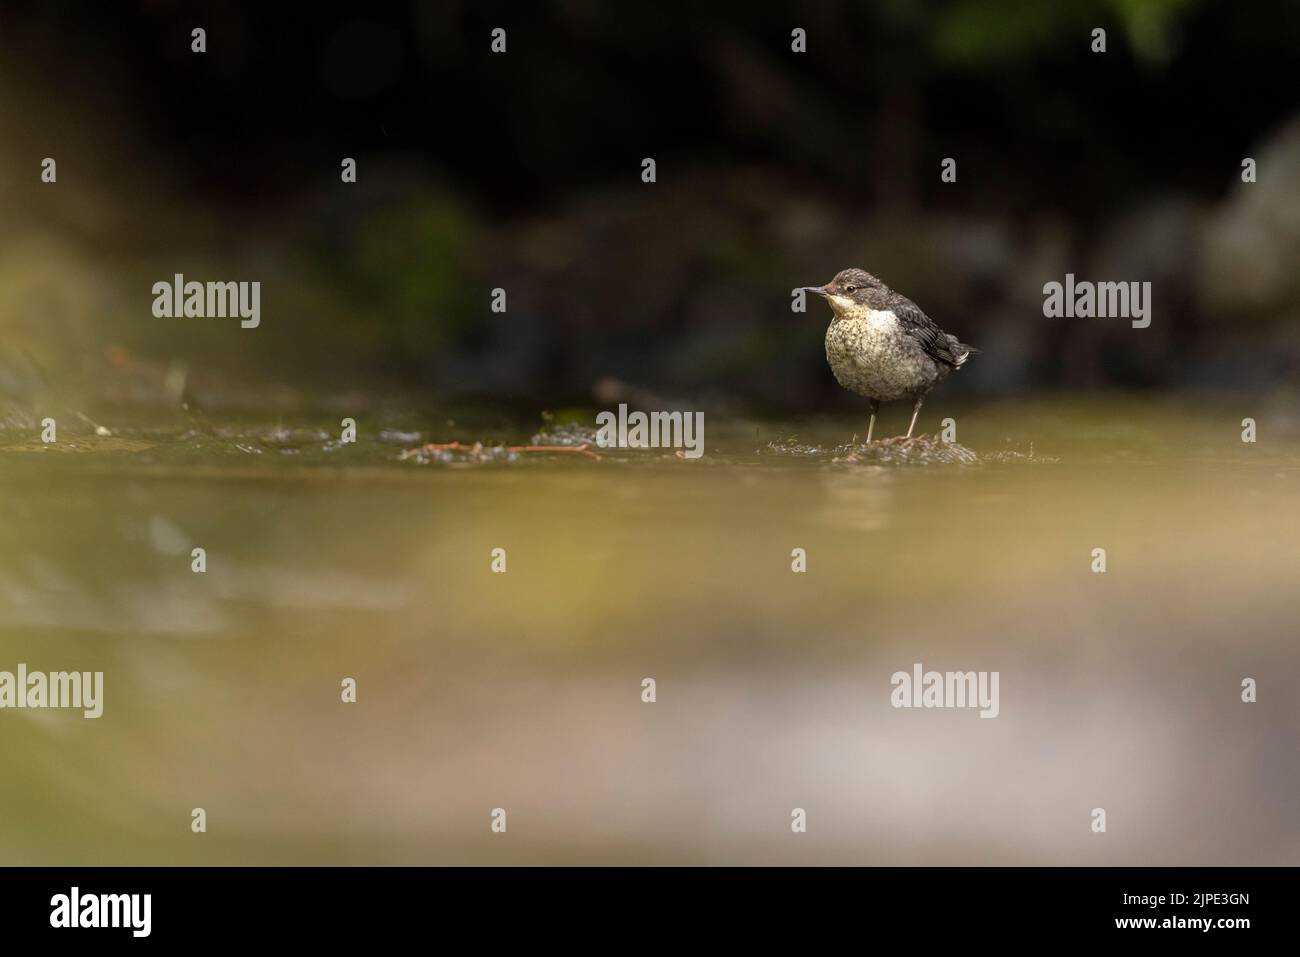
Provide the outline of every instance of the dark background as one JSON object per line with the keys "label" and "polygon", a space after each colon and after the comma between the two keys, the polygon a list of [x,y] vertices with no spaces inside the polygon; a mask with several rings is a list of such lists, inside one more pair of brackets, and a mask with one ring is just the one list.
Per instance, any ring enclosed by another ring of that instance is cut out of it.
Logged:
{"label": "dark background", "polygon": [[[841,399],[822,357],[823,305],[792,315],[789,292],[853,264],[871,269],[984,354],[946,388],[988,395],[1047,388],[1264,389],[1295,386],[1300,299],[1300,111],[1296,91],[1300,4],[1182,1],[710,4],[575,3],[426,3],[387,5],[5,3],[0,43],[3,191],[15,226],[0,244],[2,381],[102,382],[115,370],[181,361],[215,393],[241,381],[317,388],[416,389],[538,404],[584,398],[608,378],[658,391],[787,410]],[[192,278],[263,281],[263,327],[250,333],[222,323],[173,324],[151,317],[149,286],[182,270]],[[1124,320],[1044,319],[1042,285],[1069,272],[1081,279],[1153,282],[1153,325],[1136,331]],[[58,186],[39,183],[39,159],[59,159]],[[358,159],[358,184],[339,182],[341,157]],[[489,312],[490,289],[507,289],[508,313]],[[489,52],[492,27],[507,29],[508,53]],[[1244,156],[1259,161],[1258,183],[1240,183]],[[790,52],[792,28],[808,30],[807,54]],[[657,159],[658,183],[641,183],[641,159]],[[207,53],[190,52],[192,27],[207,29]],[[1107,29],[1108,53],[1090,52],[1093,27]],[[940,182],[942,158],[957,159],[957,183]]]}

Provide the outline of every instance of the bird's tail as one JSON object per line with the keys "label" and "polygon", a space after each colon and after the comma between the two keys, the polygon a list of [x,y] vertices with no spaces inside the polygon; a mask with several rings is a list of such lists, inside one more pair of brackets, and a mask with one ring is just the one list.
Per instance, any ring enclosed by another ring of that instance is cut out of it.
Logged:
{"label": "bird's tail", "polygon": [[981,350],[969,345],[962,343],[952,336],[948,336],[952,344],[951,351],[955,357],[954,365],[958,367],[962,366],[971,356],[980,354]]}

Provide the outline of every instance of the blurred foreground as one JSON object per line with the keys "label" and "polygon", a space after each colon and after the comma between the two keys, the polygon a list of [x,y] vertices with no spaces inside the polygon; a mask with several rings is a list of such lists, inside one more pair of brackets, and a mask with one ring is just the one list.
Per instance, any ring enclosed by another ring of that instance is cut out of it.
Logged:
{"label": "blurred foreground", "polygon": [[[0,712],[0,742],[11,772],[0,777],[0,864],[219,863],[947,863],[1300,864],[1300,717],[1290,690],[1300,678],[1296,541],[1300,539],[1300,431],[1294,422],[1234,403],[1052,400],[987,406],[956,417],[976,466],[895,467],[832,465],[829,451],[866,425],[857,419],[780,424],[711,418],[705,458],[689,463],[659,452],[465,467],[397,461],[401,449],[429,439],[483,438],[479,421],[363,422],[358,445],[338,447],[336,421],[225,422],[210,432],[114,423],[111,436],[71,435],[54,450],[0,430],[0,668],[104,670],[106,710],[96,722],[70,712]],[[1001,715],[891,709],[889,675],[917,661],[928,669],[1001,671]],[[1260,417],[1261,442],[1240,442],[1242,416]],[[342,677],[358,679],[358,704],[339,703]],[[207,809],[208,834],[190,833],[190,808]],[[508,810],[508,834],[489,832],[491,808]],[[190,573],[192,546],[207,548],[208,573]],[[1242,677],[1258,679],[1259,703],[1240,702]],[[808,810],[808,834],[790,833],[791,808]],[[1107,809],[1109,833],[1090,833],[1091,808]],[[489,573],[490,550],[507,549],[508,573]],[[792,548],[808,550],[807,574],[790,573]],[[641,679],[657,679],[658,703],[640,702]],[[1089,571],[1094,547],[1107,548],[1108,573]]]}

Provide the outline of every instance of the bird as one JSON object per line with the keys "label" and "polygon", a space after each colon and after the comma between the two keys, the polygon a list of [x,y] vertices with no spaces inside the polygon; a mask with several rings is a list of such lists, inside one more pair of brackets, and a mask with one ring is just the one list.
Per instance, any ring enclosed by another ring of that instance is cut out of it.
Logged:
{"label": "bird", "polygon": [[913,301],[889,288],[883,281],[861,268],[842,269],[827,285],[801,288],[824,298],[834,313],[824,341],[827,361],[840,386],[871,401],[867,443],[871,440],[880,403],[906,398],[914,399],[913,413],[906,437],[911,438],[923,401],[930,390],[980,351],[941,330]]}

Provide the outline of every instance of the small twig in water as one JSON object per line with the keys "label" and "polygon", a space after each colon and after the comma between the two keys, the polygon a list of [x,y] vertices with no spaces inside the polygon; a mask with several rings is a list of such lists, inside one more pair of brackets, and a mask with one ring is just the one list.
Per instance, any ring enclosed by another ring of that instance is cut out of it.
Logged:
{"label": "small twig in water", "polygon": [[[405,450],[398,456],[401,461],[424,453],[439,451],[465,451],[473,455],[481,454],[484,447],[480,441],[470,445],[457,441],[448,443],[429,443],[418,448]],[[540,453],[559,452],[579,453],[598,461],[602,456],[590,450],[588,442],[577,445],[530,445],[506,446],[508,452],[536,452]]]}
{"label": "small twig in water", "polygon": [[595,460],[600,460],[601,456],[595,452],[590,450],[588,442],[576,446],[558,445],[541,445],[509,446],[508,450],[514,452],[576,452],[587,456]]}

